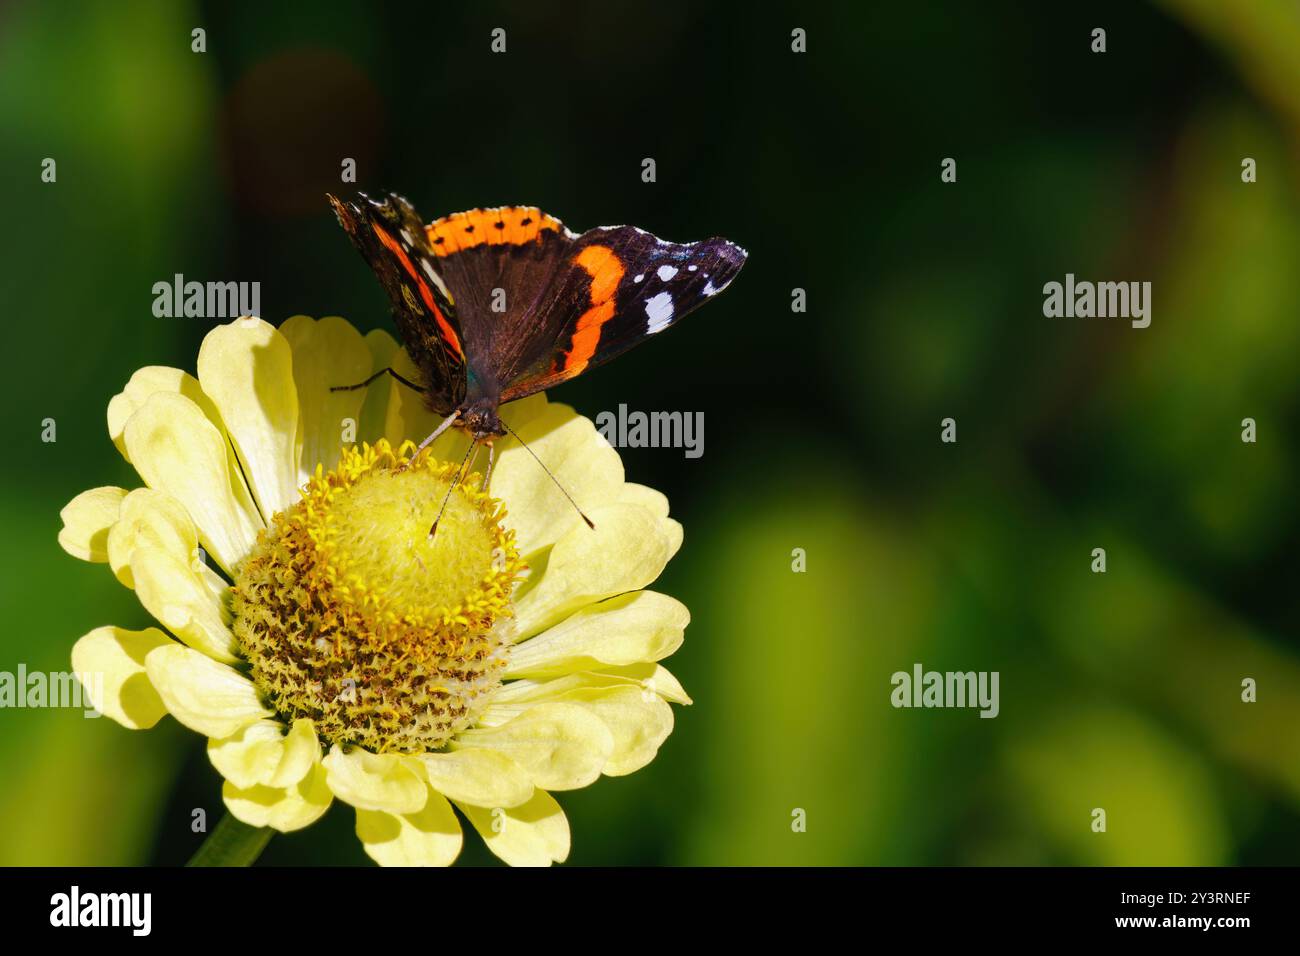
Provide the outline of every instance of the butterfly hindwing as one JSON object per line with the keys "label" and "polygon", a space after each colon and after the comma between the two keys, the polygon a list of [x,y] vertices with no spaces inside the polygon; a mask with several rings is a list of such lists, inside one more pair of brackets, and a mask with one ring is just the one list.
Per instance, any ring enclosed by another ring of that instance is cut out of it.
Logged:
{"label": "butterfly hindwing", "polygon": [[342,226],[382,283],[390,300],[399,332],[412,360],[423,371],[426,400],[433,411],[446,416],[458,407],[466,396],[468,367],[462,329],[455,303],[437,268],[437,260],[419,216],[405,199],[392,193],[378,199],[360,193],[355,200],[344,202],[330,195],[329,199]]}
{"label": "butterfly hindwing", "polygon": [[575,377],[585,370],[608,361],[667,328],[726,288],[744,264],[746,252],[726,239],[716,238],[685,244],[666,242],[637,227],[621,226],[593,229],[567,242],[549,287],[535,306],[534,330],[511,364],[503,367],[502,403],[517,399]]}

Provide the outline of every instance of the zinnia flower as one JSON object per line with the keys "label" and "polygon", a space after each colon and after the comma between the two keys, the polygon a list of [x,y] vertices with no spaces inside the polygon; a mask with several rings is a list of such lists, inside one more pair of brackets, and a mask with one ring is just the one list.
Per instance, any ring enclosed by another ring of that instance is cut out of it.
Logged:
{"label": "zinnia flower", "polygon": [[[454,804],[500,859],[515,865],[563,862],[571,846],[567,819],[551,794],[636,770],[650,762],[674,725],[669,701],[690,703],[679,683],[657,662],[677,649],[690,615],[680,602],[645,589],[677,550],[683,536],[661,493],[624,481],[620,457],[586,419],[540,395],[504,407],[501,414],[593,519],[591,530],[535,460],[514,439],[500,439],[488,493],[477,475],[456,481],[468,438],[451,431],[412,461],[412,443],[437,425],[416,394],[385,377],[363,390],[330,392],[389,365],[414,376],[409,360],[383,331],[364,337],[343,319],[296,316],[279,329],[250,316],[212,330],[201,345],[196,378],[178,369],[151,366],[138,371],[108,406],[109,435],[143,480],[142,488],[97,487],[65,506],[60,543],[73,556],[108,565],[165,630],[100,627],[81,638],[71,655],[98,709],[130,729],[150,728],[166,713],[206,737],[230,815],[251,826],[293,831],[317,821],[336,797],[356,808],[356,831],[367,853],[380,864],[450,864],[463,844]],[[446,509],[435,537],[427,533],[445,497]]]}

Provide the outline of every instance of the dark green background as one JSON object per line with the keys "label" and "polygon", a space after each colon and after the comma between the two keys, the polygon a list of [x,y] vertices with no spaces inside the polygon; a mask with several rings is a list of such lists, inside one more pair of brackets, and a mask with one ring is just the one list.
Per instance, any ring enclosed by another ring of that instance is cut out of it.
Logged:
{"label": "dark green background", "polygon": [[[1300,216],[1296,157],[1300,110],[1300,8],[1286,0],[1025,4],[955,1],[931,4],[523,4],[9,3],[0,7],[0,165],[6,185],[0,284],[6,311],[0,669],[65,670],[75,638],[101,623],[143,628],[149,617],[103,567],[79,564],[57,547],[58,508],[86,486],[139,483],[106,436],[105,405],[139,365],[192,366],[209,321],[154,318],[152,283],[171,279],[261,281],[263,317],[342,314],[362,328],[391,327],[383,296],[325,207],[345,156],[358,159],[361,185],[403,191],[429,218],[476,205],[537,203],[576,229],[630,221],[676,241],[723,233],[752,253],[733,289],[670,334],[551,394],[590,416],[617,407],[705,412],[705,452],[627,450],[628,477],[666,491],[687,538],[658,585],[692,609],[686,644],[669,663],[696,700],[649,769],[560,797],[574,827],[573,864],[1163,864],[1294,863],[1300,856],[1300,654],[1296,587]],[[169,720],[145,734],[66,711],[0,711],[0,864],[181,862],[195,847],[191,809],[220,814],[219,781],[198,738]],[[889,675],[920,661],[929,669],[1000,671],[1002,715],[891,709]],[[1065,276],[1153,282],[1153,324],[1042,317],[1042,287]],[[263,862],[364,862],[347,807],[336,806],[321,824],[272,842]],[[939,420],[958,420],[958,444],[939,443]],[[1089,573],[1092,548],[1108,549],[1108,574]],[[1108,53],[1088,51],[1094,26],[1108,29]],[[489,53],[490,30],[507,29],[508,53]],[[791,28],[808,30],[808,54],[790,52]],[[1242,157],[1258,160],[1259,183],[1240,182]],[[958,183],[939,182],[944,156],[958,159]],[[1259,703],[1239,702],[1245,676],[1259,681]],[[792,288],[807,289],[808,313],[790,314]],[[42,158],[57,158],[58,183],[40,182]],[[1239,441],[1244,417],[1258,420],[1258,444]],[[1108,811],[1108,833],[1090,832],[1092,807]],[[790,572],[793,547],[807,549],[808,573]],[[207,53],[190,52],[190,30],[207,29]],[[645,156],[657,159],[658,182],[640,182]],[[57,443],[40,442],[42,419],[57,420]],[[462,861],[491,860],[472,836]],[[807,833],[791,832],[792,809],[807,810]]]}

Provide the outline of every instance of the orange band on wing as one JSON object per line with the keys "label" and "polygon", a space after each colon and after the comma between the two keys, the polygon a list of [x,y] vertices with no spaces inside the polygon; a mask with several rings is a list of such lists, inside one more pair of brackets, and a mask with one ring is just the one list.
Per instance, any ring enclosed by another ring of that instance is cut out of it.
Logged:
{"label": "orange band on wing", "polygon": [[616,309],[614,295],[624,274],[623,264],[609,247],[593,245],[586,248],[576,257],[575,263],[587,272],[591,279],[589,299],[592,305],[580,316],[571,339],[570,347],[564,355],[563,371],[577,375],[595,353],[600,339],[602,325],[614,316]]}
{"label": "orange band on wing", "polygon": [[403,267],[417,286],[422,298],[437,322],[444,342],[450,346],[463,361],[464,353],[455,330],[446,319],[434,300],[432,292],[400,244],[380,226],[372,223],[372,228],[382,244],[396,255]]}
{"label": "orange band on wing", "polygon": [[615,314],[615,303],[610,299],[601,304],[590,308],[580,317],[571,340],[571,347],[565,354],[563,370],[577,374],[595,352],[601,335],[601,326]]}
{"label": "orange band on wing", "polygon": [[597,305],[612,297],[624,273],[623,264],[609,247],[593,245],[582,250],[575,260],[591,277],[590,301],[593,305]]}
{"label": "orange band on wing", "polygon": [[535,240],[544,230],[559,231],[562,225],[559,220],[542,212],[536,207],[500,207],[460,212],[441,218],[426,226],[426,235],[435,254],[442,257],[479,245],[522,244]]}

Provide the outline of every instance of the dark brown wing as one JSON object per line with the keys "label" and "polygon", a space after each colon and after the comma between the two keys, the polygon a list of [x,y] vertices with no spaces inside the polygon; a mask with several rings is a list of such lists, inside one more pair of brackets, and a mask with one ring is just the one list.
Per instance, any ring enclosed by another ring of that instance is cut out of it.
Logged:
{"label": "dark brown wing", "polygon": [[510,369],[501,402],[507,402],[544,390],[612,359],[671,326],[725,289],[735,278],[748,256],[744,249],[723,238],[683,244],[667,242],[634,226],[601,227],[584,233],[573,242],[564,269],[548,300],[539,307],[538,325],[559,331],[554,337],[541,335],[520,364]]}
{"label": "dark brown wing", "polygon": [[744,263],[746,252],[720,237],[686,245],[667,242],[633,226],[603,227],[577,236],[536,207],[502,207],[458,213],[432,223],[426,230],[442,276],[457,306],[466,335],[471,399],[484,394],[507,402],[540,391],[611,359],[671,325],[727,287]]}
{"label": "dark brown wing", "polygon": [[468,367],[456,305],[436,267],[437,260],[419,216],[405,199],[392,193],[377,199],[360,192],[355,199],[347,202],[328,196],[340,223],[387,291],[400,336],[413,362],[421,370],[427,405],[435,412],[444,416],[459,408],[467,393]]}
{"label": "dark brown wing", "polygon": [[566,252],[576,238],[559,220],[532,206],[508,206],[470,210],[441,218],[425,227],[429,243],[437,258],[437,267],[458,307],[466,339],[465,345],[469,360],[469,401],[483,396],[497,398],[511,371],[548,330],[537,322],[539,311],[552,295],[556,281],[565,271]]}

